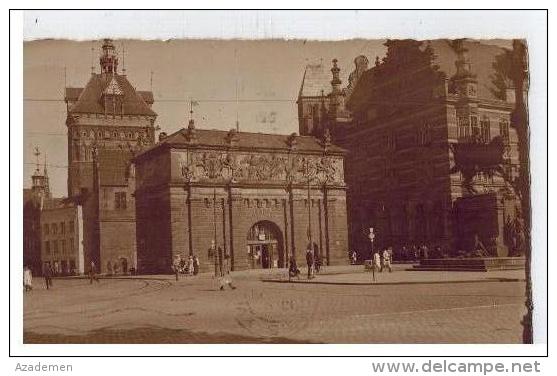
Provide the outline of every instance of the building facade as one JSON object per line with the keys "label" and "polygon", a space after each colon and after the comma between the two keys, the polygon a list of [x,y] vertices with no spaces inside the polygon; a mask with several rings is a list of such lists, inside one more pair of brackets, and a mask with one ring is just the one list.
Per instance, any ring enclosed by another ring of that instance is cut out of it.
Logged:
{"label": "building facade", "polygon": [[[67,198],[53,198],[50,192],[48,175],[46,166],[41,173],[37,162],[37,168],[32,177],[32,187],[23,191],[24,200],[23,247],[23,263],[31,269],[34,275],[41,275],[45,266],[51,266],[56,275],[82,274],[84,270],[82,234],[83,236],[82,208],[79,204]],[[35,154],[39,154],[38,149]]]}
{"label": "building facade", "polygon": [[125,69],[118,69],[119,60],[112,40],[104,39],[102,46],[102,52],[99,59],[100,73],[92,72],[90,79],[84,88],[66,88],[68,151],[68,194],[83,205],[85,265],[94,261],[101,272],[108,272],[108,264],[116,263],[124,269],[132,268],[135,262],[135,227],[134,216],[135,204],[130,192],[134,190],[133,181],[133,166],[129,163],[132,156],[144,148],[154,143],[156,113],[150,108],[154,102],[152,92],[136,90],[128,80]]}
{"label": "building facade", "polygon": [[49,265],[53,270],[55,275],[73,275],[84,274],[85,270],[82,239],[83,239],[82,207],[66,199],[52,199],[46,201],[42,207],[40,220],[41,224],[41,260],[43,265]]}
{"label": "building facade", "polygon": [[158,144],[135,157],[136,175],[136,208],[138,263],[139,272],[165,272],[170,270],[173,260],[194,255],[200,258],[201,270],[213,270],[215,249],[221,248],[229,257],[232,270],[255,268],[285,267],[291,254],[301,263],[305,258],[305,250],[311,246],[324,262],[331,265],[346,262],[347,234],[343,150],[331,144],[328,138],[320,140],[313,137],[276,135],[212,130],[196,130],[192,120],[187,129],[183,129],[161,140]]}
{"label": "building facade", "polygon": [[[351,246],[366,258],[372,246],[368,237],[370,226],[375,230],[374,247],[392,246],[397,249],[425,244],[431,248],[438,246],[448,253],[474,248],[476,235],[491,255],[505,256],[513,253],[506,237],[508,226],[516,216],[517,199],[511,184],[518,175],[518,148],[516,131],[511,125],[515,96],[514,88],[496,83],[497,72],[495,67],[505,51],[501,48],[475,42],[441,40],[428,42],[397,40],[386,42],[387,54],[381,61],[378,57],[369,70],[358,59],[348,87],[340,92],[349,114],[341,123],[334,116],[329,116],[325,126],[330,129],[334,142],[347,150],[345,178],[348,186],[348,197]],[[500,157],[490,171],[481,171],[478,166],[484,162],[478,159],[497,159],[498,150]],[[459,161],[459,155],[461,160],[477,160],[471,171],[463,168]]]}

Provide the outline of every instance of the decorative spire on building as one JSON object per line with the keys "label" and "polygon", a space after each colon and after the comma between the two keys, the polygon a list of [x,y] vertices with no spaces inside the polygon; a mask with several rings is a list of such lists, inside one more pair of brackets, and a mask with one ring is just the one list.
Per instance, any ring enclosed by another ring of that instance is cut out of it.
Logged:
{"label": "decorative spire on building", "polygon": [[453,49],[457,56],[455,63],[456,68],[456,72],[452,79],[456,93],[464,97],[477,97],[477,82],[476,75],[472,74],[471,64],[467,53],[468,49],[464,45],[465,39],[457,39],[450,42],[451,49]]}
{"label": "decorative spire on building", "polygon": [[38,174],[40,171],[40,162],[39,158],[41,153],[40,152],[39,148],[36,146],[33,153],[36,158],[36,169],[35,174]]}
{"label": "decorative spire on building", "polygon": [[125,59],[125,47],[123,41],[122,43],[122,75],[126,76]]}
{"label": "decorative spire on building", "polygon": [[[46,175],[41,173],[40,168],[40,160],[39,158],[41,154],[38,147],[35,147],[33,153],[36,158],[36,168],[34,173],[31,178],[32,178],[32,189],[35,194],[39,197],[43,197],[48,190],[48,187]],[[44,173],[46,174],[46,161],[45,166]]]}
{"label": "decorative spire on building", "polygon": [[195,142],[197,138],[195,130],[195,124],[193,116],[194,110],[193,112],[193,107],[198,105],[198,102],[195,101],[190,99],[190,112],[189,110],[190,117],[187,128],[186,135],[187,140],[191,143]]}
{"label": "decorative spire on building", "polygon": [[333,66],[331,70],[333,78],[331,82],[332,88],[330,105],[330,109],[331,118],[336,118],[338,109],[340,105],[340,97],[342,94],[341,86],[342,82],[339,77],[340,69],[337,65],[338,61],[336,58],[332,60]]}
{"label": "decorative spire on building", "polygon": [[47,168],[47,162],[46,151],[44,154],[44,167],[43,171],[44,181],[44,188],[45,196],[48,198],[50,198],[50,193],[49,178]]}
{"label": "decorative spire on building", "polygon": [[116,74],[118,65],[118,56],[117,58],[115,47],[112,39],[103,39],[102,52],[101,56],[99,60],[101,68],[101,72],[105,74]]}

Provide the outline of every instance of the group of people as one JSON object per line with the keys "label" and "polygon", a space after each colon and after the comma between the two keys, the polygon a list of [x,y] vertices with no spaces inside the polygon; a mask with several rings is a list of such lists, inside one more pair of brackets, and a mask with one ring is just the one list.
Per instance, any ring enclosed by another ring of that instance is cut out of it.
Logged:
{"label": "group of people", "polygon": [[377,251],[373,253],[371,263],[371,270],[373,274],[373,281],[376,282],[376,272],[382,273],[384,269],[388,270],[390,274],[392,272],[393,252],[392,247],[388,247],[382,251]]}
{"label": "group of people", "polygon": [[[54,268],[52,267],[50,263],[46,263],[43,265],[43,269],[42,273],[45,281],[46,290],[52,288],[52,279],[55,274]],[[25,292],[30,292],[33,288],[33,275],[32,271],[30,267],[26,265],[23,271],[23,284]]]}
{"label": "group of people", "polygon": [[[318,253],[313,251],[312,249],[308,248],[306,251],[307,279],[312,279],[321,271],[322,261]],[[288,269],[289,279],[296,277],[299,278],[301,273],[297,265],[294,255],[290,255],[289,264]]]}
{"label": "group of people", "polygon": [[199,274],[199,267],[200,263],[197,256],[189,255],[187,259],[185,259],[179,256],[175,258],[173,265],[173,269],[176,277],[177,282],[180,274],[184,274],[188,276],[193,276]]}

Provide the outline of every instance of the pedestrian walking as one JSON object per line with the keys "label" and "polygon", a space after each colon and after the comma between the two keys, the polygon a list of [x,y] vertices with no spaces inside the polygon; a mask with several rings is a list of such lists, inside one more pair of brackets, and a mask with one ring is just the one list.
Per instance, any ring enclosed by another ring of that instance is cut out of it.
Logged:
{"label": "pedestrian walking", "polygon": [[288,269],[289,275],[289,280],[290,282],[291,278],[297,277],[299,279],[301,273],[297,266],[297,263],[295,257],[292,255],[291,254],[289,265],[289,271]]}
{"label": "pedestrian walking", "polygon": [[308,269],[308,270],[307,278],[312,280],[313,276],[314,258],[312,250],[309,247],[306,252],[306,261]]}
{"label": "pedestrian walking", "polygon": [[31,269],[27,266],[24,267],[23,278],[23,282],[26,293],[27,292],[31,290],[32,290],[32,273]]}
{"label": "pedestrian walking", "polygon": [[52,288],[52,279],[53,271],[51,266],[49,263],[45,263],[43,269],[43,274],[45,281],[46,288],[47,290],[51,288]]}
{"label": "pedestrian walking", "polygon": [[236,289],[236,286],[233,285],[233,282],[230,274],[226,274],[219,278],[219,288],[220,290],[224,290],[225,286],[229,286],[232,290]]}
{"label": "pedestrian walking", "polygon": [[382,272],[384,268],[389,270],[389,272],[392,272],[391,262],[392,260],[392,255],[390,251],[390,249],[385,249],[383,253],[383,261],[380,272],[381,271]]}
{"label": "pedestrian walking", "polygon": [[321,259],[318,253],[315,253],[314,258],[314,270],[315,274],[318,274],[320,272],[321,264]]}
{"label": "pedestrian walking", "polygon": [[93,284],[93,280],[95,280],[98,284],[100,281],[96,273],[96,266],[93,260],[90,264],[89,274],[90,280],[90,284]]}
{"label": "pedestrian walking", "polygon": [[176,283],[179,280],[180,264],[181,257],[177,255],[174,259],[172,266],[173,271],[174,271]]}
{"label": "pedestrian walking", "polygon": [[188,259],[188,275],[193,276],[194,274],[194,260],[192,255],[190,255]]}
{"label": "pedestrian walking", "polygon": [[376,282],[376,271],[380,271],[381,267],[381,258],[379,252],[375,252],[372,257],[372,266],[373,282]]}
{"label": "pedestrian walking", "polygon": [[198,256],[194,256],[193,261],[193,274],[196,275],[199,273],[199,268],[200,264],[199,261]]}
{"label": "pedestrian walking", "polygon": [[357,261],[357,255],[356,251],[352,251],[351,259],[352,265],[356,265]]}

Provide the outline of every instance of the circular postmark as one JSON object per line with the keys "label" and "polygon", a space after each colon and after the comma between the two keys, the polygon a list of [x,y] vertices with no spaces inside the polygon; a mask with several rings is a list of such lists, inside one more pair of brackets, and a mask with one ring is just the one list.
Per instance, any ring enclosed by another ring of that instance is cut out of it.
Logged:
{"label": "circular postmark", "polygon": [[289,296],[279,293],[267,291],[253,291],[247,295],[237,305],[236,323],[254,336],[271,338],[276,337],[290,338],[293,334],[298,334],[309,326],[313,322],[318,305],[318,301],[310,297],[304,296]]}

